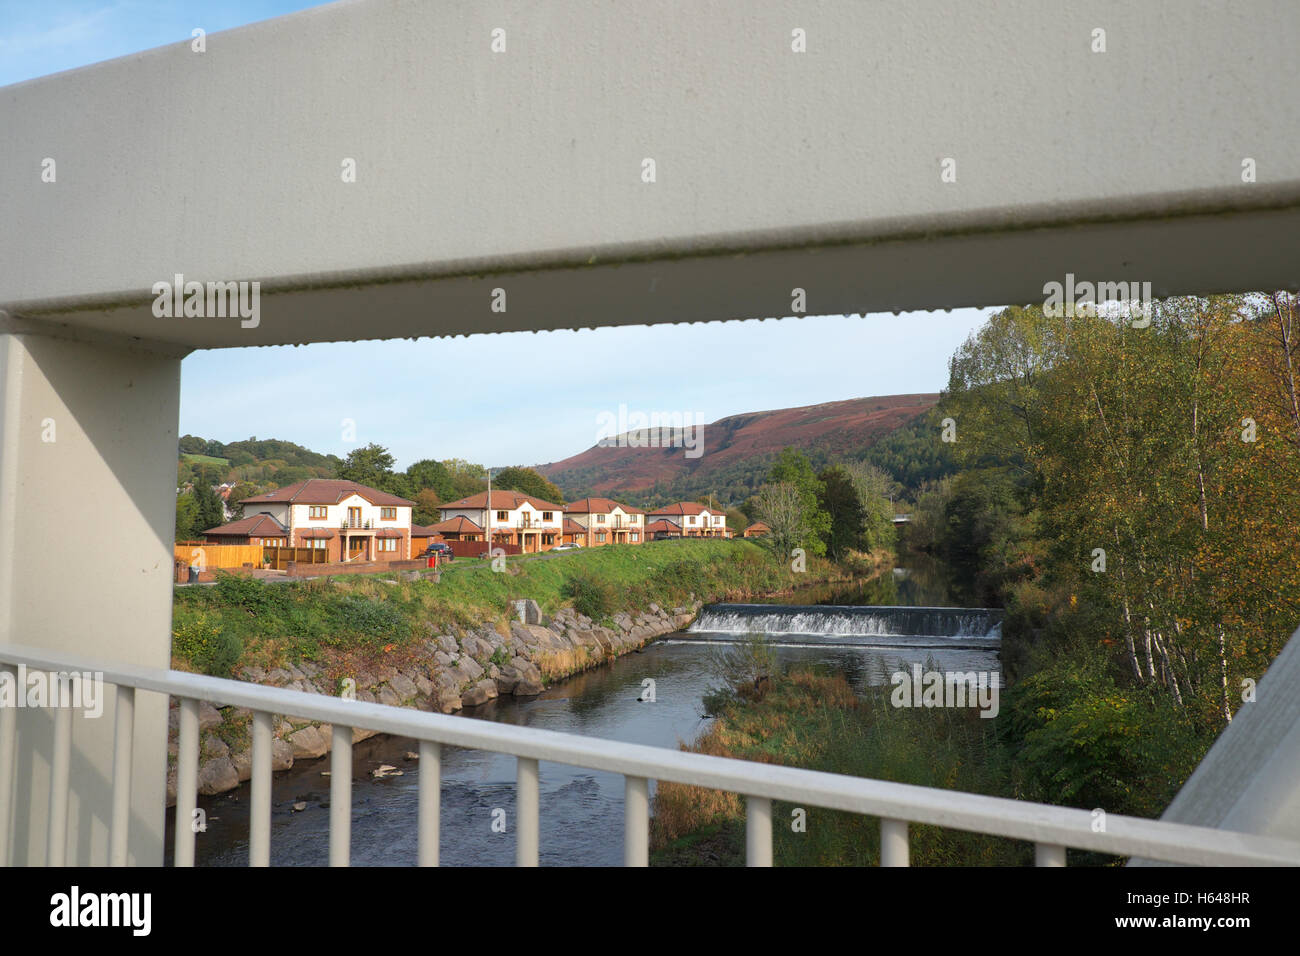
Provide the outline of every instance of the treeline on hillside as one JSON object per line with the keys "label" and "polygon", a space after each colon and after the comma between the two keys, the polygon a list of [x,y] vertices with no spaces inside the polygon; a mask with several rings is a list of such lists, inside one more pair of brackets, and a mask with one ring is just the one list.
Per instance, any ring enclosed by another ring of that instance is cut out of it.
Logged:
{"label": "treeline on hillside", "polygon": [[[936,446],[933,437],[934,410],[884,436],[864,449],[842,453],[823,447],[812,446],[799,449],[816,472],[840,463],[861,462],[880,470],[897,484],[901,496],[909,498],[923,485],[952,473],[955,467],[946,446]],[[751,455],[721,466],[700,467],[698,458],[691,470],[673,479],[656,481],[650,488],[638,491],[617,492],[613,496],[641,508],[677,500],[702,501],[707,497],[727,505],[737,505],[756,495],[769,478],[770,470],[779,457],[776,452]],[[591,490],[596,479],[609,476],[606,468],[574,469],[563,474],[564,487],[573,499],[601,493]]]}
{"label": "treeline on hillside", "polygon": [[944,418],[957,473],[929,484],[919,496],[910,535],[914,543],[945,558],[965,583],[970,601],[1005,604],[1003,666],[1024,679],[1014,692],[1040,696],[1041,712],[1058,718],[1060,758],[1099,720],[1098,700],[1132,701],[1123,688],[1143,688],[1208,733],[1224,725],[1300,622],[1300,563],[1295,559],[1300,512],[1300,349],[1297,298],[1281,293],[1169,299],[1155,304],[1148,326],[1124,314],[1045,316],[1042,308],[1009,308],[997,314],[954,355],[931,440],[942,442]]}
{"label": "treeline on hillside", "polygon": [[759,540],[785,562],[796,556],[796,550],[842,562],[851,561],[856,555],[895,547],[892,498],[899,486],[883,471],[863,462],[832,464],[817,471],[804,451],[787,447],[778,455],[758,493],[740,507],[751,520],[765,522],[770,532]]}

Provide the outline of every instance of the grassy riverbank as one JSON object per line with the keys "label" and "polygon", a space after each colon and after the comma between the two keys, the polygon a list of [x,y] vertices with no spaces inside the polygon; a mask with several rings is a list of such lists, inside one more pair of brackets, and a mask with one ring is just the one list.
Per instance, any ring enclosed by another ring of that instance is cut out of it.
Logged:
{"label": "grassy riverbank", "polygon": [[[802,669],[780,674],[759,648],[742,649],[730,660],[721,690],[705,703],[717,720],[689,749],[709,754],[965,792],[1029,800],[1146,817],[1158,817],[1208,747],[1213,737],[1194,733],[1186,717],[1160,696],[1118,689],[1107,676],[1068,660],[1002,692],[998,717],[982,719],[975,708],[894,708],[887,685],[859,698],[844,678]],[[656,792],[652,838],[655,865],[744,865],[744,806],[739,796],[665,783]],[[777,802],[773,809],[775,862],[779,865],[876,865],[879,857],[879,820],[807,807],[804,830],[796,830],[796,806]],[[1032,847],[1024,843],[916,824],[909,829],[913,865],[999,865],[1032,863]],[[1111,864],[1115,858],[1071,852],[1071,863]]]}
{"label": "grassy riverbank", "polygon": [[[814,770],[1002,796],[1011,789],[1011,769],[989,721],[968,710],[894,710],[885,694],[858,698],[843,676],[798,669],[741,689],[725,692],[713,702],[717,720],[688,750]],[[663,783],[656,792],[652,836],[655,865],[744,865],[744,801],[734,794]],[[877,865],[879,857],[879,819],[774,801],[773,808],[774,861],[782,866]],[[1032,849],[1009,841],[928,826],[913,826],[909,835],[913,865],[1004,865],[1031,862]]]}
{"label": "grassy riverbank", "polygon": [[845,572],[824,561],[810,559],[807,572],[797,573],[754,542],[741,540],[686,540],[651,542],[513,559],[499,572],[483,561],[458,561],[445,568],[439,580],[402,581],[392,573],[272,584],[238,576],[223,576],[214,587],[177,587],[174,601],[173,656],[175,666],[224,676],[240,663],[266,667],[342,653],[401,656],[403,649],[429,636],[509,620],[512,600],[533,599],[547,616],[568,605],[600,623],[621,611],[639,611],[655,603],[667,608],[687,604],[692,596],[706,602],[736,600],[845,576]]}

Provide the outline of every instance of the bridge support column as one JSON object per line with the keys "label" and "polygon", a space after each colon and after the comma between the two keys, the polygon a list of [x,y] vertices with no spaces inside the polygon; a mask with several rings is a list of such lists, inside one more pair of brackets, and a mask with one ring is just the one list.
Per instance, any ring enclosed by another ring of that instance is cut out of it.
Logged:
{"label": "bridge support column", "polygon": [[[160,667],[169,666],[180,352],[162,353],[128,339],[77,340],[46,335],[40,325],[10,319],[0,312],[0,642],[75,653],[99,660]],[[81,707],[73,709],[65,840],[61,841],[67,864],[109,863],[116,694],[104,687],[101,715],[91,716]],[[50,709],[18,709],[16,755],[11,778],[0,781],[11,797],[7,864],[22,865],[65,862],[46,860],[50,801],[55,720]],[[167,709],[162,695],[140,693],[136,703],[128,863],[159,866],[163,858]]]}

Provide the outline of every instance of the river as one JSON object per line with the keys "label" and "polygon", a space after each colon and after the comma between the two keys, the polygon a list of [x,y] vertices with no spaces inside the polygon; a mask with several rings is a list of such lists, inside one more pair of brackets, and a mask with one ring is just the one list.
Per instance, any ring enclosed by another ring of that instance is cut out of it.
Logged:
{"label": "river", "polygon": [[[784,607],[722,606],[707,608],[690,631],[674,634],[606,666],[556,684],[535,699],[500,698],[466,712],[465,716],[673,749],[697,736],[708,725],[701,701],[713,680],[711,665],[727,645],[752,633],[755,619],[765,629],[780,661],[809,663],[840,672],[857,688],[888,683],[888,674],[916,662],[953,670],[997,671],[997,630],[966,620],[920,610],[943,607],[947,596],[942,582],[917,568],[847,588],[819,588],[781,599]],[[514,859],[514,758],[444,746],[442,768],[441,863],[447,865],[512,866]],[[414,865],[416,861],[416,793],[419,765],[406,755],[419,749],[414,740],[378,736],[354,746],[352,865]],[[621,865],[624,785],[622,776],[542,762],[540,860],[543,865]],[[272,781],[272,865],[325,865],[328,853],[329,758],[299,762]],[[209,828],[197,838],[196,863],[209,866],[246,865],[248,850],[248,786],[200,801]],[[921,634],[934,621],[966,634]],[[387,763],[402,773],[374,780],[371,772]],[[654,680],[655,701],[640,702],[646,677]],[[505,811],[506,832],[494,832],[495,810]],[[172,814],[169,810],[167,851],[170,864]],[[826,632],[805,633],[810,621]]]}

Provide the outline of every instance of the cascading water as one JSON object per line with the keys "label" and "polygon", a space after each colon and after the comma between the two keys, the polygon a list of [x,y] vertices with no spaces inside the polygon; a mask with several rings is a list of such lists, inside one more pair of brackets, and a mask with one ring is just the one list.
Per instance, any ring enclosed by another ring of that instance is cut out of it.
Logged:
{"label": "cascading water", "polygon": [[739,640],[751,635],[764,635],[778,641],[796,643],[832,643],[868,646],[931,647],[959,646],[996,648],[1001,644],[1001,609],[897,606],[837,606],[831,605],[789,606],[746,604],[718,604],[704,607],[687,633],[711,640]]}

